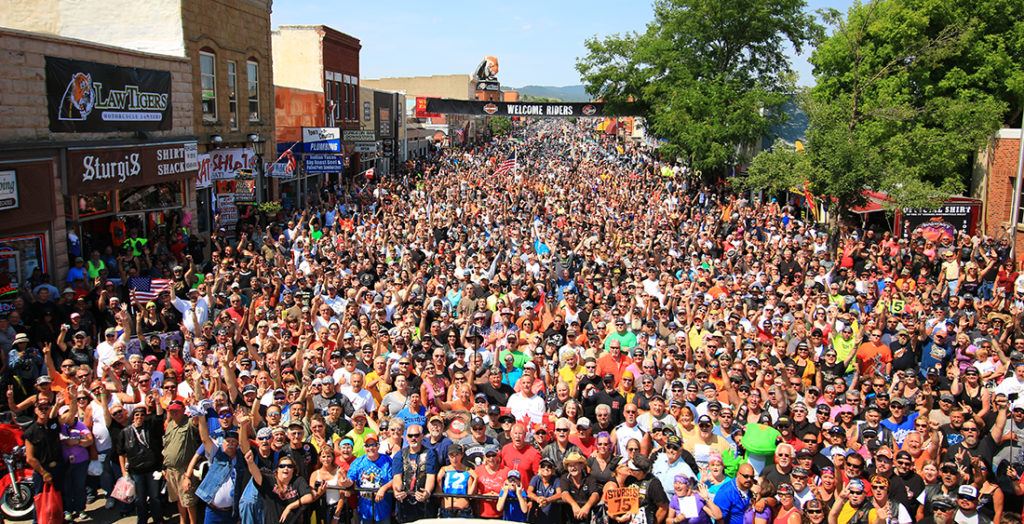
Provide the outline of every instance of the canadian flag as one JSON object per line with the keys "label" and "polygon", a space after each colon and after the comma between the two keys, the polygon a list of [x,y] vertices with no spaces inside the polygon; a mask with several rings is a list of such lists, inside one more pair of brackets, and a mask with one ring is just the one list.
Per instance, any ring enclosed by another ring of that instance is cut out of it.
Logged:
{"label": "canadian flag", "polygon": [[364,173],[365,178],[370,179],[374,178],[375,172],[375,168],[371,168],[367,170]]}

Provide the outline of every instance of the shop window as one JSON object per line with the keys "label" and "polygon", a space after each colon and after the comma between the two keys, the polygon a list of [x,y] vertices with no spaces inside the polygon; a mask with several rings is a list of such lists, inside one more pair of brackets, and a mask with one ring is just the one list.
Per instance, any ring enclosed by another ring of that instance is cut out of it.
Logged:
{"label": "shop window", "polygon": [[77,206],[78,218],[83,218],[110,212],[114,211],[113,201],[111,192],[103,192],[75,195],[64,199],[65,205],[65,216],[72,217],[72,206]]}
{"label": "shop window", "polygon": [[249,116],[249,122],[258,121],[260,117],[259,110],[259,66],[257,62],[250,60],[247,63],[248,104]]}
{"label": "shop window", "polygon": [[170,182],[134,188],[120,191],[119,195],[121,212],[160,209],[183,206],[182,182]]}
{"label": "shop window", "polygon": [[216,105],[216,84],[215,57],[212,53],[200,51],[199,55],[201,78],[201,100],[203,117],[204,121],[216,121],[217,117]]}
{"label": "shop window", "polygon": [[229,121],[230,129],[238,130],[237,103],[237,72],[236,68],[237,64],[232,60],[227,63],[227,69],[228,91],[229,103],[228,107],[229,111]]}
{"label": "shop window", "polygon": [[[48,265],[46,247],[46,238],[43,233],[34,234],[15,237],[0,238],[0,300],[9,299],[15,296],[14,291],[31,276],[33,270],[38,268],[44,273],[48,272]],[[6,309],[1,304],[0,309]]]}

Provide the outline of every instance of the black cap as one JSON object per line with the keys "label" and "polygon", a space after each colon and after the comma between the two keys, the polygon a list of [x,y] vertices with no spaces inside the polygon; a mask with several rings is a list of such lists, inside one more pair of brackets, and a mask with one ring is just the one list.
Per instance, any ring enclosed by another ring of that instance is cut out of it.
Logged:
{"label": "black cap", "polygon": [[606,373],[603,377],[604,382],[605,381],[613,381],[614,383],[615,377],[613,373]]}

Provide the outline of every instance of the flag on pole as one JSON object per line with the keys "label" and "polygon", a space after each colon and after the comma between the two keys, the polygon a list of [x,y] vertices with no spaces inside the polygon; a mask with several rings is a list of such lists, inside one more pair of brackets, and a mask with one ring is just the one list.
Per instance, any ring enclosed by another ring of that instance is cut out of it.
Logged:
{"label": "flag on pole", "polygon": [[135,290],[135,299],[133,304],[138,305],[155,300],[162,291],[170,291],[172,281],[169,279],[153,279],[149,277],[130,277],[128,283],[130,289]]}
{"label": "flag on pole", "polygon": [[502,163],[494,173],[495,176],[503,175],[515,170],[517,166],[517,162],[516,153],[512,153],[514,154],[511,156]]}
{"label": "flag on pole", "polygon": [[375,168],[370,168],[363,173],[365,178],[370,179],[374,178],[375,174]]}

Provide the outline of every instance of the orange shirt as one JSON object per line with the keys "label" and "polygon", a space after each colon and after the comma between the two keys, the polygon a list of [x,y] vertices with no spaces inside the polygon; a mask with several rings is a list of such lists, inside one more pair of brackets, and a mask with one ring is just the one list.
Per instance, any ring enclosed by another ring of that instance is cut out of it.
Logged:
{"label": "orange shirt", "polygon": [[621,379],[622,375],[632,363],[632,359],[628,358],[625,354],[620,353],[618,361],[613,357],[611,353],[606,353],[597,359],[598,371],[598,375],[603,377],[606,373],[612,373],[615,377],[615,384],[617,387]]}

